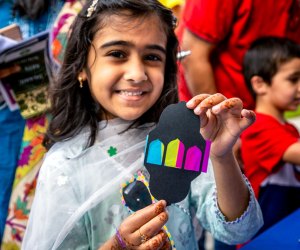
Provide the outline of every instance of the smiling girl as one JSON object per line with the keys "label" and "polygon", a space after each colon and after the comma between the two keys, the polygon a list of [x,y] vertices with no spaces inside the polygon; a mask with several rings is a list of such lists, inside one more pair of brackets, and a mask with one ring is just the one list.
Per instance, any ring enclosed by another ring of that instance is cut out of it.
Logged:
{"label": "smiling girl", "polygon": [[189,195],[181,203],[166,207],[166,201],[158,201],[132,214],[123,204],[120,189],[121,184],[140,171],[149,180],[149,175],[143,165],[143,153],[147,134],[154,128],[164,108],[168,105],[177,102],[176,82],[177,66],[176,57],[178,44],[174,32],[175,20],[171,11],[165,8],[156,0],[96,0],[88,3],[75,20],[66,51],[64,62],[57,82],[51,89],[52,112],[53,117],[44,143],[49,149],[40,172],[36,193],[24,242],[23,249],[165,249],[174,248],[174,242],[177,249],[197,249],[197,241],[194,235],[190,209],[195,209],[197,217],[205,228],[213,233],[216,238],[232,244],[244,242],[254,235],[262,224],[261,212],[250,186],[241,173],[232,152],[232,147],[242,131],[252,124],[255,119],[254,112],[242,108],[242,101],[236,98],[226,99],[222,94],[210,95],[203,94],[195,97],[187,103],[187,108],[193,109],[195,114],[199,116],[202,126],[200,130],[205,139],[212,141],[210,166],[207,174],[200,176],[193,181]]}

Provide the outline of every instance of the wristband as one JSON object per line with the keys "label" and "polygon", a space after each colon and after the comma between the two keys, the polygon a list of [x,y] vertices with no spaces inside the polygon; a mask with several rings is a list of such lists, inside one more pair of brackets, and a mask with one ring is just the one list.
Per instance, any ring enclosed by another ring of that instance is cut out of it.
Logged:
{"label": "wristband", "polygon": [[117,228],[116,230],[116,238],[119,244],[122,248],[122,249],[126,249],[126,244],[123,240]]}

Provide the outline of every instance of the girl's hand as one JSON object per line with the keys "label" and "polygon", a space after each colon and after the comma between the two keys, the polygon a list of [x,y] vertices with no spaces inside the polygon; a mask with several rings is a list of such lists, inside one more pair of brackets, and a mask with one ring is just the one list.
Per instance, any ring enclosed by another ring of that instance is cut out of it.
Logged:
{"label": "girl's hand", "polygon": [[201,94],[194,97],[187,103],[187,107],[194,110],[194,113],[200,117],[200,132],[205,139],[213,142],[211,146],[211,156],[218,158],[224,156],[227,152],[232,152],[232,148],[242,132],[254,122],[256,117],[254,112],[249,110],[243,109],[242,101],[238,98],[232,98],[228,99],[220,93],[211,95],[207,94]]}
{"label": "girl's hand", "polygon": [[162,200],[158,202],[136,212],[124,220],[117,231],[120,232],[113,237],[111,242],[107,242],[101,249],[133,249],[138,250],[149,249],[153,250],[160,249],[170,249],[170,243],[167,236],[166,232],[161,229],[168,220],[168,215],[165,209],[166,207],[166,202]]}

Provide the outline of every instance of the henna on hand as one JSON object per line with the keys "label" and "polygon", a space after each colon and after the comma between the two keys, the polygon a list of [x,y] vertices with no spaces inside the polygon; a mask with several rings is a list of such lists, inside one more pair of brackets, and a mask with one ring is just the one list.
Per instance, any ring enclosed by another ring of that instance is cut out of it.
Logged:
{"label": "henna on hand", "polygon": [[158,203],[155,208],[155,214],[158,215],[164,211],[164,207],[163,204],[159,203]]}
{"label": "henna on hand", "polygon": [[164,231],[160,231],[158,235],[157,233],[157,237],[155,237],[152,241],[152,246],[155,250],[156,249],[160,246],[163,245],[164,242],[166,241],[167,237],[166,233]]}
{"label": "henna on hand", "polygon": [[168,239],[162,247],[161,250],[170,250],[171,248],[171,244],[169,240]]}
{"label": "henna on hand", "polygon": [[167,221],[168,219],[168,214],[165,212],[161,213],[159,216],[159,220],[163,222]]}
{"label": "henna on hand", "polygon": [[239,101],[240,100],[236,99],[232,98],[233,99],[226,100],[224,106],[228,109],[230,109],[234,107]]}
{"label": "henna on hand", "polygon": [[113,250],[122,250],[125,249],[121,246],[117,237],[117,235],[115,235],[113,239],[113,244],[110,249]]}

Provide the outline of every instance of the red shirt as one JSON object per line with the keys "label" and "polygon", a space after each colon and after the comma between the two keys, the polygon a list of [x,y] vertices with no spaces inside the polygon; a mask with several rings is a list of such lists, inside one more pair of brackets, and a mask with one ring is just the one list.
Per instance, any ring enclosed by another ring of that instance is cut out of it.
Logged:
{"label": "red shirt", "polygon": [[269,176],[275,172],[281,167],[286,165],[282,161],[282,157],[287,148],[298,141],[300,137],[299,133],[295,127],[288,123],[282,124],[271,116],[263,114],[257,113],[257,117],[256,122],[244,131],[241,137],[241,151],[244,167],[245,174],[248,178],[252,186],[257,197],[258,196],[261,183]]}
{"label": "red shirt", "polygon": [[[187,0],[178,35],[180,41],[183,27],[185,27],[200,38],[214,44],[218,45],[216,50],[212,57],[212,61],[217,91],[228,97],[240,97],[243,101],[246,108],[254,109],[254,101],[245,84],[242,72],[242,63],[245,52],[253,41],[260,37],[269,35],[282,37],[287,36],[300,44],[300,4],[298,0],[229,0],[224,1],[216,0]],[[180,72],[179,87],[178,85],[180,99],[187,101],[192,97],[187,87],[181,68]]]}

